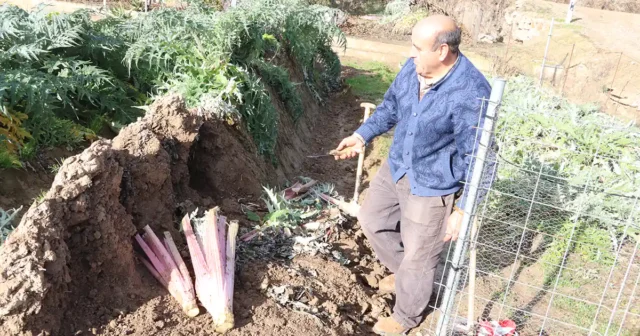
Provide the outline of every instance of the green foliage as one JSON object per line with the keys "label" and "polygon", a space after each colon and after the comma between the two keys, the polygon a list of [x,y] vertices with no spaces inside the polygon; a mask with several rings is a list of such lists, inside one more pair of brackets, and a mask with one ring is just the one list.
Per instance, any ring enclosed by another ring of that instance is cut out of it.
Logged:
{"label": "green foliage", "polygon": [[[73,145],[79,143],[86,132],[83,127],[97,114],[102,114],[110,118],[124,122],[132,121],[137,114],[133,107],[135,100],[131,98],[133,90],[115,77],[112,71],[99,67],[88,55],[106,55],[112,52],[112,43],[93,28],[88,11],[78,11],[72,14],[46,13],[44,4],[31,13],[14,6],[2,5],[0,9],[0,21],[4,22],[0,34],[0,111],[6,115],[12,110],[29,116],[23,126],[32,136],[29,142],[44,146]],[[111,60],[113,64],[121,60]]]}
{"label": "green foliage", "polygon": [[258,152],[262,154],[269,154],[274,159],[273,152],[274,152],[277,139],[278,119],[277,113],[269,95],[264,88],[257,75],[250,73],[246,73],[244,82],[241,88],[244,101],[240,108],[240,113],[245,120],[247,129],[252,136],[258,147]]}
{"label": "green foliage", "polygon": [[17,155],[8,151],[5,149],[0,148],[0,169],[17,168],[21,167],[22,166],[20,161]]}
{"label": "green foliage", "polygon": [[388,3],[385,7],[384,13],[385,15],[384,22],[390,22],[395,21],[407,16],[411,14],[411,1],[407,0],[395,0]]}
{"label": "green foliage", "polygon": [[[252,136],[261,154],[272,157],[277,135],[277,114],[265,87],[252,66],[260,63],[267,54],[275,58],[282,49],[291,56],[305,74],[305,82],[320,101],[339,85],[340,63],[330,46],[334,39],[344,46],[345,37],[330,19],[332,10],[322,6],[311,6],[300,0],[275,1],[271,0],[242,1],[242,6],[221,12],[201,1],[192,1],[186,9],[162,8],[130,17],[121,10],[113,10],[106,19],[91,21],[89,11],[84,10],[69,14],[45,14],[42,6],[30,13],[13,6],[0,6],[0,19],[3,23],[0,33],[0,102],[3,113],[8,107],[29,116],[24,126],[33,136],[32,142],[44,146],[74,146],[85,137],[91,137],[105,124],[126,125],[142,113],[135,107],[149,103],[151,98],[170,92],[182,94],[190,107],[206,105],[204,109],[232,123],[241,121]],[[281,96],[292,115],[301,114],[301,104],[286,73],[267,70],[265,81]]]}
{"label": "green foliage", "polygon": [[[640,130],[622,123],[614,118],[599,112],[592,106],[579,106],[537,88],[530,78],[516,77],[510,80],[505,93],[498,128],[501,135],[500,152],[502,157],[518,166],[536,171],[540,164],[544,165],[545,173],[560,179],[548,178],[549,182],[562,188],[544,188],[544,192],[554,192],[565,210],[591,215],[594,225],[607,229],[613,221],[626,221],[631,214],[633,199],[640,196]],[[506,165],[500,171],[503,177],[508,177],[517,167]],[[538,199],[546,199],[549,195],[539,195]],[[624,227],[618,226],[616,230],[621,231]],[[538,161],[537,166],[530,164]]]}
{"label": "green foliage", "polygon": [[254,63],[258,73],[268,86],[272,87],[277,93],[281,101],[285,103],[286,110],[288,111],[294,120],[296,120],[304,113],[300,94],[297,90],[295,84],[290,81],[290,77],[288,71],[281,67],[259,60]]}

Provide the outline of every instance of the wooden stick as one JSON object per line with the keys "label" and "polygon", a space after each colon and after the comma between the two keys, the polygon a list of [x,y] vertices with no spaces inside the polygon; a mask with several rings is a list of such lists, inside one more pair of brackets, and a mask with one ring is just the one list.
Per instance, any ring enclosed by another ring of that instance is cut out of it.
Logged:
{"label": "wooden stick", "polygon": [[[365,151],[363,150],[359,155],[357,168],[356,181],[354,194],[352,202],[358,203],[359,194],[359,190],[364,161]],[[367,120],[370,114],[371,110],[376,108],[375,104],[367,103],[362,103],[361,106],[365,108],[363,123]]]}

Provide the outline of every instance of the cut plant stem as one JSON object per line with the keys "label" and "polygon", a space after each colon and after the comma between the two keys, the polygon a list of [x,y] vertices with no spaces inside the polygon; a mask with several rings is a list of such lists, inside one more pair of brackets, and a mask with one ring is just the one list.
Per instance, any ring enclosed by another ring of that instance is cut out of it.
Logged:
{"label": "cut plant stem", "polygon": [[304,194],[309,191],[311,187],[315,185],[318,181],[312,180],[311,181],[305,184],[304,185],[298,182],[295,183],[295,184],[288,188],[284,190],[284,198],[287,200],[291,200],[301,196],[303,194]]}
{"label": "cut plant stem", "polygon": [[360,207],[353,199],[351,202],[347,202],[340,200],[334,198],[322,193],[319,193],[319,196],[324,200],[335,205],[342,211],[352,217],[357,217]]}
{"label": "cut plant stem", "polygon": [[165,243],[168,247],[168,249],[177,265],[183,280],[185,287],[185,291],[189,299],[194,302],[190,303],[192,308],[186,312],[188,316],[193,317],[197,316],[199,313],[199,308],[197,307],[195,289],[193,285],[193,281],[189,273],[188,269],[179,252],[172,238],[171,234],[167,231],[164,232],[165,238]]}
{"label": "cut plant stem", "polygon": [[[193,317],[199,314],[199,309],[197,305],[192,283],[187,269],[175,246],[175,244],[168,233],[165,233],[165,240],[164,244],[161,242],[149,226],[144,227],[145,234],[141,236],[137,234],[135,238],[149,260],[142,259],[143,264],[147,267],[152,274],[170,293],[178,302],[187,316]],[[175,249],[175,252],[170,250]]]}
{"label": "cut plant stem", "polygon": [[238,222],[232,222],[228,231],[228,239],[224,237],[226,218],[218,214],[220,208],[216,207],[206,212],[204,220],[198,230],[202,235],[199,243],[188,216],[183,217],[182,223],[191,256],[196,277],[195,290],[198,298],[213,318],[214,324],[217,332],[224,333],[234,327],[233,304],[234,279],[235,263],[235,245],[238,228]]}
{"label": "cut plant stem", "polygon": [[226,248],[226,265],[224,277],[225,293],[225,309],[224,316],[225,320],[220,329],[226,331],[234,327],[233,303],[233,299],[235,275],[236,238],[238,231],[239,225],[237,221],[232,221],[229,225]]}

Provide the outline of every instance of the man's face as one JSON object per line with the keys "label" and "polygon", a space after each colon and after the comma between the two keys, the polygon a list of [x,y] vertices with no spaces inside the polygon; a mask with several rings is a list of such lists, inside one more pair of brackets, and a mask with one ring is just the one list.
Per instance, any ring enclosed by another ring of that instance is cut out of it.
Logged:
{"label": "man's face", "polygon": [[412,34],[412,47],[410,56],[413,60],[416,66],[416,72],[423,77],[431,77],[430,75],[434,73],[438,68],[442,66],[442,62],[444,59],[442,46],[438,46],[434,52],[433,49],[435,38],[434,36],[421,36],[414,34]]}

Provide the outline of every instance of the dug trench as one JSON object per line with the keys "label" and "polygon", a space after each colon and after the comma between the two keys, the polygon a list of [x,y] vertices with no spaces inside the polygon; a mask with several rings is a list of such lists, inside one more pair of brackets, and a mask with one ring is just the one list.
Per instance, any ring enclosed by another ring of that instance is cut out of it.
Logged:
{"label": "dug trench", "polygon": [[[197,109],[187,109],[179,96],[167,96],[154,102],[145,117],[126,127],[113,140],[101,139],[82,152],[65,160],[43,198],[32,204],[13,233],[0,249],[0,335],[211,335],[215,333],[211,318],[205,312],[194,318],[185,317],[178,304],[141,264],[133,240],[134,234],[147,225],[157,232],[170,231],[189,265],[188,251],[178,220],[194,210],[219,206],[223,214],[242,223],[241,235],[257,223],[250,222],[242,210],[246,205],[259,205],[264,185],[281,186],[301,175],[334,184],[339,194],[349,197],[354,191],[356,160],[336,161],[329,157],[311,159],[306,156],[331,150],[362,121],[361,101],[344,85],[342,91],[333,93],[323,106],[316,104],[306,89],[301,89],[305,110],[304,116],[295,123],[279,105],[279,135],[276,147],[277,167],[259,155],[248,134],[238,127],[207,116]],[[340,335],[369,334],[375,318],[390,311],[392,296],[376,294],[377,282],[386,272],[377,262],[355,220],[351,219],[336,228],[330,242],[333,249],[344,255],[347,264],[324,254],[291,256],[275,253],[248,259],[239,256],[234,297],[235,328],[228,335]],[[305,301],[317,314],[301,313],[273,297],[274,292],[281,297]],[[365,179],[379,164],[378,150],[374,144],[365,163]],[[284,237],[268,248],[286,250],[292,243]],[[239,242],[239,250],[251,250],[262,238],[250,243]],[[352,74],[352,70],[343,71],[343,77]]]}

